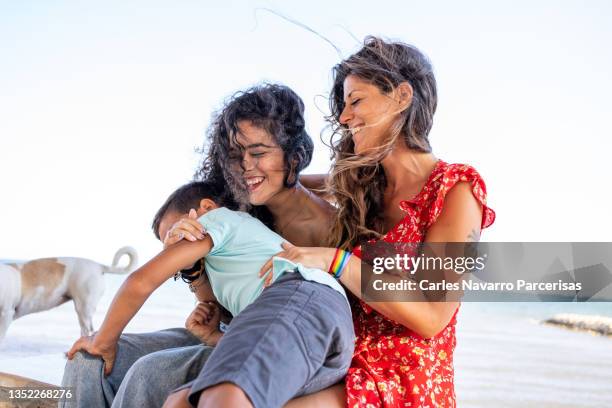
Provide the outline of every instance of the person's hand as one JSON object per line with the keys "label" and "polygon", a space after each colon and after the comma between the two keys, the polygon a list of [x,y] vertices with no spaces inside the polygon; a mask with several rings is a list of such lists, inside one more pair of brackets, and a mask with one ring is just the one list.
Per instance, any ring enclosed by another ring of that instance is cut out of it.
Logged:
{"label": "person's hand", "polygon": [[272,282],[273,274],[273,259],[276,257],[284,258],[295,263],[299,263],[304,266],[310,268],[317,268],[327,272],[335,254],[336,248],[316,247],[298,247],[288,242],[284,242],[282,246],[284,250],[278,253],[264,264],[259,273],[259,277],[265,277],[264,287],[268,287]]}
{"label": "person's hand", "polygon": [[194,408],[188,401],[188,397],[191,391],[191,387],[187,387],[189,388],[184,388],[180,390],[172,392],[167,398],[162,408]]}
{"label": "person's hand", "polygon": [[204,238],[206,233],[204,228],[197,220],[198,217],[195,209],[190,209],[188,217],[183,218],[173,224],[171,228],[167,231],[166,235],[163,239],[164,248],[176,243],[184,239],[186,239],[193,242]]}
{"label": "person's hand", "polygon": [[185,323],[185,326],[188,331],[204,343],[210,346],[215,346],[222,334],[219,330],[219,326],[221,315],[218,305],[214,302],[198,302],[197,306],[188,317]]}
{"label": "person's hand", "polygon": [[90,336],[83,336],[77,340],[66,354],[67,357],[70,361],[78,351],[85,351],[92,355],[101,357],[104,362],[104,372],[105,376],[110,375],[115,361],[117,347],[116,342],[109,344],[103,344],[97,336],[97,332]]}

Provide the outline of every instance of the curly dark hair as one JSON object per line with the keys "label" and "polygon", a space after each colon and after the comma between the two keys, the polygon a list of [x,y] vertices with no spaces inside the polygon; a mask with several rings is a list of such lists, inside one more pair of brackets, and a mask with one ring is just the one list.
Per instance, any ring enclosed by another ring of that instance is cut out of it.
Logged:
{"label": "curly dark hair", "polygon": [[236,93],[226,100],[223,107],[213,115],[212,121],[207,133],[207,139],[203,147],[198,151],[204,155],[200,168],[196,172],[194,178],[198,180],[205,179],[219,179],[224,181],[243,210],[247,210],[270,225],[270,214],[264,206],[251,206],[248,202],[248,190],[240,170],[242,167],[241,160],[233,155],[231,151],[241,148],[236,139],[239,133],[238,125],[239,121],[248,121],[268,132],[283,151],[285,172],[284,187],[291,188],[297,183],[300,172],[310,164],[314,148],[313,141],[305,129],[304,104],[301,98],[287,86],[278,84],[264,83]]}

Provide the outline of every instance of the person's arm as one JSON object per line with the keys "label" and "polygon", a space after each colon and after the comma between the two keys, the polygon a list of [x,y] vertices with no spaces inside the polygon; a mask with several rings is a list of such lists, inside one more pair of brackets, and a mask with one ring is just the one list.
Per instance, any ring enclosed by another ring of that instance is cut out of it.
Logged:
{"label": "person's arm", "polygon": [[165,249],[150,261],[127,277],[114,298],[99,331],[93,336],[80,337],[67,354],[68,358],[72,358],[77,351],[84,350],[92,354],[102,356],[106,364],[105,373],[110,373],[114,360],[114,352],[118,339],[125,327],[151,294],[177,271],[191,266],[194,262],[208,254],[213,245],[212,238],[208,237],[202,241],[190,242],[186,241],[180,242]]}
{"label": "person's arm", "polygon": [[[424,242],[464,242],[477,240],[480,235],[482,216],[482,207],[474,197],[469,184],[462,182],[453,187],[447,194],[442,212],[436,221],[428,230]],[[457,307],[459,302],[429,302],[424,299],[418,302],[368,302],[371,307],[388,318],[407,327],[425,338],[433,337],[446,327]],[[315,248],[297,247],[286,243],[282,245],[286,250],[276,255],[286,259],[303,264],[304,266],[317,268],[327,271],[335,253],[335,248]],[[353,255],[349,260],[339,280],[348,289],[355,295],[361,298],[361,260]],[[263,266],[260,272],[261,277],[273,266],[270,261]]]}
{"label": "person's arm", "polygon": [[[469,183],[458,183],[447,194],[442,212],[436,221],[428,230],[424,242],[465,242],[477,239],[480,235],[482,216],[482,207],[474,197]],[[425,338],[433,337],[441,331],[449,322],[458,306],[459,302],[427,302],[370,302],[369,305],[383,315],[413,330]],[[351,257],[348,266],[339,280],[355,295],[360,296],[361,286],[361,261],[355,257]]]}
{"label": "person's arm", "polygon": [[116,342],[125,327],[151,294],[177,271],[189,267],[199,259],[206,256],[212,247],[212,239],[208,237],[202,241],[190,242],[183,242],[167,248],[128,277],[123,284],[116,295],[108,311],[97,336],[102,342]]}
{"label": "person's arm", "polygon": [[317,174],[305,175],[303,174],[299,176],[299,181],[303,186],[317,195],[327,201],[332,201],[333,197],[327,192],[326,187],[327,180],[329,176],[328,174]]}

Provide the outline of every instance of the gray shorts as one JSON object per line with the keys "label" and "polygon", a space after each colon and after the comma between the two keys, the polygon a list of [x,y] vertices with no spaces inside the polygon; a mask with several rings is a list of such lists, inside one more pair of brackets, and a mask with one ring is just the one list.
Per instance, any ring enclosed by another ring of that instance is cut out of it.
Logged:
{"label": "gray shorts", "polygon": [[280,407],[294,397],[315,392],[335,384],[344,378],[350,365],[354,348],[354,330],[349,306],[345,297],[334,289],[322,284],[305,280],[299,273],[286,272],[233,320],[228,329],[208,359],[198,377],[191,385],[190,402],[196,407],[201,393],[206,388],[226,382],[239,386],[249,397],[255,408]]}

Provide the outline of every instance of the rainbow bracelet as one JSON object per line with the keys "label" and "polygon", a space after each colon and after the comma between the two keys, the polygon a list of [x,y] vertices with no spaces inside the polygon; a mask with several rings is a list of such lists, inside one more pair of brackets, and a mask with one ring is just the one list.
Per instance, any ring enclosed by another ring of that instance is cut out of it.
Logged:
{"label": "rainbow bracelet", "polygon": [[334,278],[338,279],[340,278],[347,263],[352,254],[353,253],[337,248],[333,259],[331,263],[328,271]]}

